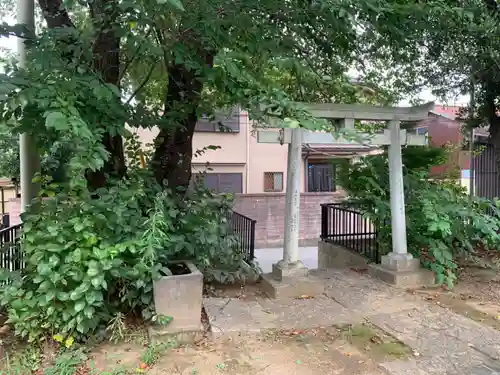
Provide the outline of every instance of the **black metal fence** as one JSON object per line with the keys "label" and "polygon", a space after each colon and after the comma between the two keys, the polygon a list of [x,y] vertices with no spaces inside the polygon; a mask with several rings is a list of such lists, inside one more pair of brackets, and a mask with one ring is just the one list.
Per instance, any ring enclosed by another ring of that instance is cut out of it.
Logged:
{"label": "black metal fence", "polygon": [[236,250],[244,254],[246,262],[252,262],[254,258],[255,242],[255,228],[256,222],[257,221],[238,213],[234,211],[230,211],[228,215],[228,220],[231,229],[233,233],[237,238]]}
{"label": "black metal fence", "polygon": [[321,204],[321,238],[323,241],[342,246],[363,256],[375,263],[380,263],[380,258],[379,249],[376,239],[377,235],[377,231],[375,227],[354,205],[350,205],[343,203],[334,203],[330,204]]}
{"label": "black metal fence", "polygon": [[20,246],[21,224],[2,229],[0,229],[0,268],[9,271],[16,271],[20,270],[24,268],[24,263],[22,258],[22,254]]}
{"label": "black metal fence", "polygon": [[481,147],[480,153],[472,158],[472,169],[474,173],[471,173],[469,177],[474,179],[474,194],[480,197],[491,199],[496,198],[500,196],[500,183],[498,175],[497,165],[494,146],[490,144],[481,144],[476,147]]}

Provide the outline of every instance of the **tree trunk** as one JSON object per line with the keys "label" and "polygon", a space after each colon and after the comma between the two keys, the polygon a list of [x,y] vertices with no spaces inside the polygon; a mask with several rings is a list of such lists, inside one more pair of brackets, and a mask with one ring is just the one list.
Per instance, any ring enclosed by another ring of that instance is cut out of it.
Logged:
{"label": "tree trunk", "polygon": [[[91,1],[90,6],[91,14],[97,29],[100,30],[94,43],[92,51],[93,57],[93,70],[100,75],[104,82],[120,87],[120,38],[117,34],[116,29],[116,20],[118,16],[118,3],[114,0]],[[105,186],[107,175],[119,178],[123,178],[126,173],[126,168],[122,138],[119,134],[113,136],[106,132],[103,136],[102,142],[106,150],[109,154],[109,158],[102,169],[98,171],[89,171],[87,174],[87,181],[91,190]]]}
{"label": "tree trunk", "polygon": [[202,84],[191,70],[182,65],[173,65],[169,70],[168,91],[165,98],[164,111],[164,116],[168,123],[168,127],[162,127],[154,142],[155,150],[152,161],[153,172],[157,182],[169,188],[174,192],[182,196],[187,189],[191,178],[192,140],[197,120],[197,110],[200,100],[200,95],[202,88]]}

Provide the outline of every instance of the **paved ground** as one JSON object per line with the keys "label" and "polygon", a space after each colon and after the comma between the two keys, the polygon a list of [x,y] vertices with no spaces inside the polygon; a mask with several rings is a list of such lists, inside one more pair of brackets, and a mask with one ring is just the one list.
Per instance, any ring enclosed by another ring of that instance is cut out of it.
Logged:
{"label": "paved ground", "polygon": [[[277,262],[283,258],[283,248],[263,248],[255,250],[255,256],[260,266],[264,273],[268,273],[272,271],[272,264]],[[310,269],[318,269],[318,261],[317,246],[313,247],[299,247],[299,257],[306,266]]]}
{"label": "paved ground", "polygon": [[[265,332],[270,329],[280,330],[321,329],[348,325],[352,327],[367,324],[383,331],[411,349],[412,355],[403,359],[388,358],[378,358],[376,370],[369,364],[367,353],[361,353],[365,357],[353,357],[340,369],[335,365],[336,355],[332,354],[330,371],[325,371],[321,366],[307,371],[296,370],[286,373],[303,374],[355,374],[370,375],[384,373],[391,375],[500,375],[500,331],[457,314],[416,294],[392,288],[357,272],[346,270],[316,271],[325,281],[326,289],[324,295],[310,299],[273,300],[262,298],[252,301],[235,298],[207,298],[204,303],[215,337],[221,339]],[[274,353],[270,348],[268,354],[261,347],[258,352],[265,357]],[[337,346],[332,349],[336,354],[341,349]],[[378,341],[376,334],[370,340]],[[281,373],[265,371],[270,374]]]}

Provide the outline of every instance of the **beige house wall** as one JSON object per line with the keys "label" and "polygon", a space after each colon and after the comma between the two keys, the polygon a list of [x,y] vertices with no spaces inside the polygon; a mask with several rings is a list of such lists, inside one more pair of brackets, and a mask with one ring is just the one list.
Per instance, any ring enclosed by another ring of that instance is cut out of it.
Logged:
{"label": "beige house wall", "polygon": [[[258,143],[255,135],[250,133],[249,144],[250,155],[249,162],[249,187],[247,192],[250,194],[264,193],[264,172],[279,172],[283,173],[283,185],[286,186],[287,170],[287,161],[288,149],[287,145]],[[305,192],[305,162],[302,158],[300,178],[300,184],[301,192]]]}
{"label": "beige house wall", "polygon": [[[240,132],[236,133],[222,132],[195,132],[193,138],[193,171],[199,172],[204,171],[211,173],[243,173],[243,193],[252,194],[264,193],[264,172],[283,172],[283,186],[286,186],[287,152],[287,145],[258,143],[256,137],[253,125],[249,120],[247,112],[243,111],[240,114]],[[139,136],[143,145],[151,144],[158,133],[158,129],[141,129],[134,132]],[[301,193],[306,191],[305,170],[305,159],[302,159],[300,178]],[[206,150],[200,155],[195,154],[197,150],[201,150],[208,146],[220,146],[218,150]],[[206,170],[208,163],[210,170]]]}

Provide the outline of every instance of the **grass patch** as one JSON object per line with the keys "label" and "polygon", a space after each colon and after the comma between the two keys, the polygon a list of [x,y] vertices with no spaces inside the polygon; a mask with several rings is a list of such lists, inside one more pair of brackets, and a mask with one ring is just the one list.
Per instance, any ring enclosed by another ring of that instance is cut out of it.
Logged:
{"label": "grass patch", "polygon": [[382,360],[393,358],[405,358],[412,355],[412,349],[392,336],[374,326],[367,323],[363,323],[365,324],[336,326],[336,328],[340,330],[342,339],[348,342],[360,351],[369,352],[369,356],[375,359]]}

